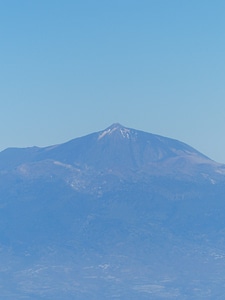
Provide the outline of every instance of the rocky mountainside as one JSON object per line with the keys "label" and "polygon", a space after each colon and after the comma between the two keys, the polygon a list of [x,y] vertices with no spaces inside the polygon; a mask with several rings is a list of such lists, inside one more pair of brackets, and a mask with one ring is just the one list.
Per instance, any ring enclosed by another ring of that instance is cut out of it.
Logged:
{"label": "rocky mountainside", "polygon": [[2,299],[149,299],[223,299],[225,290],[224,284],[225,250],[224,236],[225,228],[225,166],[215,162],[191,147],[179,141],[113,124],[105,130],[72,140],[66,143],[42,148],[35,147],[22,149],[14,148],[6,149],[0,153],[0,243],[1,259],[0,282]]}

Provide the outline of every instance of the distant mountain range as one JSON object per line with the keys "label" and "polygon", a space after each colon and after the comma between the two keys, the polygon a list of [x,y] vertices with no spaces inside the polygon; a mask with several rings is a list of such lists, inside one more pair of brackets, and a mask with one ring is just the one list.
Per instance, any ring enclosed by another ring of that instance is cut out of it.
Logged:
{"label": "distant mountain range", "polygon": [[10,148],[0,152],[0,248],[1,256],[0,283],[1,299],[86,299],[194,299],[224,299],[225,288],[225,165],[217,163],[188,145],[176,140],[128,128],[116,123],[102,131],[71,140],[63,144],[46,147]]}

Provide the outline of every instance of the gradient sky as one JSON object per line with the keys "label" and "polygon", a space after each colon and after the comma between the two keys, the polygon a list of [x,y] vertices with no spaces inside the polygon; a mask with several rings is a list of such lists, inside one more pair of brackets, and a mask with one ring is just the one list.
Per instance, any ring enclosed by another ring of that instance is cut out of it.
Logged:
{"label": "gradient sky", "polygon": [[225,163],[225,0],[220,0],[96,0],[42,0],[36,1],[26,0],[2,0],[0,4],[0,97],[1,104],[0,115],[0,150],[10,147],[45,146],[64,142],[73,138],[104,129],[113,123],[118,122],[126,126],[177,139],[187,143],[217,161]]}

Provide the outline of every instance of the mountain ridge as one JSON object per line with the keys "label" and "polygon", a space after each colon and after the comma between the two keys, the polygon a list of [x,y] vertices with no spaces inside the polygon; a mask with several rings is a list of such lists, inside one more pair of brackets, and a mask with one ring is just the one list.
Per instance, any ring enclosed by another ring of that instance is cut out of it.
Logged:
{"label": "mountain ridge", "polygon": [[[178,151],[182,152],[186,154],[195,154],[209,161],[213,161],[211,159],[197,150],[187,144],[171,138],[165,137],[155,134],[145,132],[140,130],[136,130],[131,128],[125,127],[118,123],[115,123],[101,131],[91,133],[82,137],[75,138],[61,144],[58,144],[45,147],[41,147],[33,146],[35,147],[17,148],[8,148],[0,152],[0,161],[2,158],[7,159],[7,154],[10,158],[14,157],[15,151],[18,151],[17,155],[20,157],[20,151],[21,153],[21,159],[22,159],[28,156],[29,161],[29,155],[33,156],[38,156],[41,152],[50,153],[54,153],[59,148],[64,148],[69,147],[71,151],[76,149],[71,149],[72,147],[76,147],[78,143],[87,142],[89,144],[95,142],[102,142],[101,140],[104,138],[109,138],[113,139],[111,143],[120,143],[124,140],[128,140],[131,139],[134,143],[140,134],[145,144],[153,142],[160,145],[162,149],[164,145],[170,148],[170,154],[179,154]],[[159,160],[164,157],[159,155],[154,159]],[[84,149],[88,147],[88,145],[83,145]],[[173,144],[171,148],[171,144]]]}
{"label": "mountain ridge", "polygon": [[125,178],[131,182],[135,182],[155,176],[161,177],[172,176],[175,178],[185,178],[190,181],[197,176],[203,180],[213,183],[224,180],[225,166],[215,162],[206,156],[190,146],[177,140],[125,127],[118,123],[115,123],[101,131],[92,133],[85,136],[76,138],[64,143],[41,148],[37,147],[23,148],[9,148],[0,153],[0,169],[8,171],[13,170],[22,176],[28,177],[30,172],[32,178],[42,176],[46,177],[46,174],[53,175],[57,177],[64,176],[73,178],[77,183],[87,181],[92,177],[98,178],[99,183],[105,180],[103,175],[110,177],[113,180],[120,181]]}

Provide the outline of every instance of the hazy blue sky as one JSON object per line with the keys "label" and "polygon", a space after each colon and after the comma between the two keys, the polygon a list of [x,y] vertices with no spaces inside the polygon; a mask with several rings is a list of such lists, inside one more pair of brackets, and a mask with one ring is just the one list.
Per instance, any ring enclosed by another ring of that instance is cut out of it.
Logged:
{"label": "hazy blue sky", "polygon": [[95,0],[26,0],[1,0],[0,5],[0,110],[1,134],[0,149],[13,146],[42,146],[64,142],[70,139],[95,131],[101,130],[115,122],[119,122],[126,126],[182,140],[214,159],[225,163],[225,0]]}

